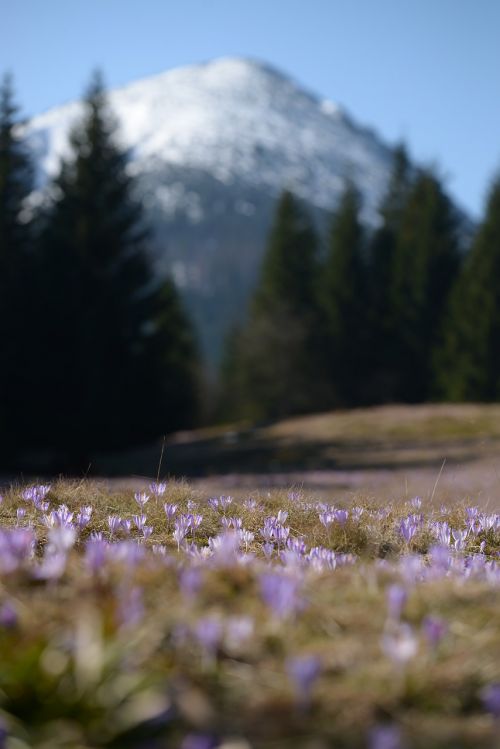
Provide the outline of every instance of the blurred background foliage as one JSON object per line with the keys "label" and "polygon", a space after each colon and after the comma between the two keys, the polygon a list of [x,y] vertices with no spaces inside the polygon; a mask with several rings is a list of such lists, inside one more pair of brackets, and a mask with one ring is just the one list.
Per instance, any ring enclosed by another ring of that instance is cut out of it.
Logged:
{"label": "blurred background foliage", "polygon": [[360,221],[361,199],[356,186],[349,181],[326,236],[321,237],[302,203],[286,190],[279,199],[247,321],[231,331],[217,380],[210,377],[197,347],[195,332],[172,281],[155,277],[148,249],[148,230],[140,204],[133,199],[133,180],[126,172],[127,155],[115,142],[116,123],[109,109],[100,75],[95,75],[86,93],[84,118],[72,130],[70,155],[52,184],[50,204],[26,217],[26,201],[34,185],[30,155],[15,129],[19,119],[11,78],[5,77],[0,96],[0,336],[2,347],[0,375],[0,456],[5,468],[30,468],[30,460],[48,470],[86,471],[96,451],[115,451],[146,444],[162,435],[201,424],[246,420],[258,422],[333,409],[392,403],[421,403],[435,401],[496,401],[500,394],[500,286],[500,182],[493,182],[481,225],[473,228],[450,200],[436,171],[412,167],[403,144],[394,151],[393,170],[376,229],[368,231]]}

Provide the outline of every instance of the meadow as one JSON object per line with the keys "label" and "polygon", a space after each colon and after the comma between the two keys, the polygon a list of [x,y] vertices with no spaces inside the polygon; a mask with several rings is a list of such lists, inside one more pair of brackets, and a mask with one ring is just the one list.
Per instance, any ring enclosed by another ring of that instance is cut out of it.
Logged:
{"label": "meadow", "polygon": [[500,746],[500,514],[469,499],[452,502],[437,486],[423,496],[393,496],[384,503],[361,494],[332,493],[328,500],[304,490],[276,490],[212,496],[182,481],[151,482],[138,491],[63,480],[13,487],[4,492],[0,508],[0,746],[10,749],[170,748],[175,749],[329,749],[489,749]]}

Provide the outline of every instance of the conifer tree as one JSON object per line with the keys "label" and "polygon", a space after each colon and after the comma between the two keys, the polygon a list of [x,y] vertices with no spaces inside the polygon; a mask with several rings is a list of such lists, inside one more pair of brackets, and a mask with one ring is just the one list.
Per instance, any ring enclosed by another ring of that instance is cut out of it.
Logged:
{"label": "conifer tree", "polygon": [[66,447],[74,464],[80,468],[92,450],[115,448],[132,445],[191,422],[195,397],[195,350],[191,331],[170,280],[160,282],[153,277],[140,204],[134,200],[132,182],[126,171],[127,155],[116,144],[116,124],[109,112],[100,77],[95,76],[84,103],[84,116],[71,133],[72,156],[63,165],[54,187],[55,201],[48,217],[42,248],[43,308],[45,312],[39,332],[41,345],[50,361],[41,378],[39,400],[47,405],[40,415],[46,440],[59,449]]}
{"label": "conifer tree", "polygon": [[233,360],[229,368],[241,394],[241,413],[252,418],[277,418],[296,413],[301,413],[323,407],[325,390],[319,350],[320,340],[319,308],[317,298],[318,285],[317,238],[310,220],[290,192],[284,192],[278,203],[274,222],[262,266],[260,281],[251,306],[248,325],[242,332],[235,350],[234,336],[231,341]]}
{"label": "conifer tree", "polygon": [[493,184],[489,195],[484,218],[450,297],[450,301],[443,326],[442,338],[435,354],[436,392],[438,396],[454,401],[494,401],[500,399],[500,177]]}
{"label": "conifer tree", "polygon": [[368,279],[367,304],[369,312],[368,330],[370,343],[368,350],[368,367],[370,374],[367,390],[368,399],[372,402],[389,402],[395,398],[397,393],[397,365],[399,354],[396,342],[397,319],[393,305],[393,286],[394,254],[403,211],[412,183],[412,170],[406,148],[402,143],[394,151],[392,171],[387,190],[380,207],[381,224],[375,231],[370,240],[368,250]]}
{"label": "conifer tree", "polygon": [[214,387],[215,403],[211,410],[211,416],[217,421],[231,421],[245,414],[245,378],[243,370],[244,361],[243,340],[245,333],[242,326],[233,326],[225,337],[217,379]]}
{"label": "conifer tree", "polygon": [[329,375],[333,390],[341,405],[357,405],[365,400],[366,358],[366,305],[366,273],[364,255],[364,233],[360,220],[360,197],[354,185],[348,185],[333,218],[330,231],[327,255],[322,274],[322,296],[325,322],[326,346],[329,356]]}
{"label": "conifer tree", "polygon": [[0,261],[3,267],[13,267],[14,263],[9,261],[23,249],[25,250],[29,240],[29,228],[26,222],[21,221],[21,214],[24,202],[33,188],[32,180],[33,172],[29,154],[21,140],[15,131],[19,122],[18,113],[18,108],[14,101],[12,81],[10,75],[5,75],[0,88]]}
{"label": "conifer tree", "polygon": [[11,77],[6,75],[0,87],[0,349],[1,353],[0,370],[0,458],[5,464],[13,460],[28,424],[26,398],[29,382],[28,354],[29,310],[32,298],[28,286],[31,276],[27,271],[31,248],[32,226],[22,214],[25,202],[33,187],[33,172],[29,154],[16,130],[19,123],[18,109],[15,103]]}
{"label": "conifer tree", "polygon": [[254,303],[255,310],[265,310],[267,305],[278,299],[285,300],[292,311],[299,315],[310,314],[315,305],[315,300],[317,277],[317,237],[310,219],[291,192],[284,191],[277,205],[274,223],[271,229],[268,246],[262,264],[260,283],[256,292]]}
{"label": "conifer tree", "polygon": [[455,210],[436,176],[428,171],[422,171],[416,178],[402,210],[400,225],[397,235],[393,261],[392,313],[395,326],[393,343],[397,353],[395,378],[397,382],[395,395],[399,401],[420,402],[429,398],[432,381],[432,355],[448,296],[459,268],[458,218]]}

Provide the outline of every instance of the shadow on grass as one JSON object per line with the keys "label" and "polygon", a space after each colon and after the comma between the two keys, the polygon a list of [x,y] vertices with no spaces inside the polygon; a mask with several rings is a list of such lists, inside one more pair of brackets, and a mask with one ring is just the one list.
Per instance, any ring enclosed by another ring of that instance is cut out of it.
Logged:
{"label": "shadow on grass", "polygon": [[[445,458],[448,465],[474,461],[481,455],[481,447],[476,440],[444,441],[427,447],[417,442],[395,442],[362,440],[336,441],[300,441],[271,439],[256,432],[233,433],[209,438],[166,442],[160,474],[164,475],[200,478],[215,475],[242,474],[268,474],[322,471],[379,471],[427,468],[438,470]],[[157,473],[161,452],[161,444],[131,453],[97,458],[94,464],[92,473],[110,476],[137,474],[153,477]]]}

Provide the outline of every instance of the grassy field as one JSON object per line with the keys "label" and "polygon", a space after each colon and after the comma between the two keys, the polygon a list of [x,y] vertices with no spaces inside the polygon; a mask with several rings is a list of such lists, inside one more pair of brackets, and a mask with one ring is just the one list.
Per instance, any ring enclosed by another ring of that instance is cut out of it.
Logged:
{"label": "grassy field", "polygon": [[[174,480],[137,491],[87,482],[62,482],[6,490],[0,505],[0,745],[10,749],[170,748],[175,749],[364,749],[489,749],[500,746],[500,514],[473,501],[452,501],[434,475],[434,491],[420,497],[371,498],[366,492],[331,492],[328,499],[305,490],[240,491],[237,496],[211,496],[202,488]],[[369,429],[360,412],[342,432],[341,418],[333,420],[340,439],[357,439]],[[293,421],[268,428],[269,439],[286,439],[297,431]],[[494,438],[494,421],[474,430],[474,438]],[[424,440],[424,415],[408,439]],[[454,427],[444,418],[441,424],[447,440]],[[331,444],[332,434],[324,420],[324,443]],[[311,426],[315,441],[321,429],[318,424]],[[373,428],[382,421],[373,415]]]}
{"label": "grassy field", "polygon": [[[188,476],[192,486],[206,493],[227,492],[239,495],[254,489],[298,487],[328,499],[332,492],[346,496],[361,494],[382,502],[410,497],[416,494],[431,496],[437,479],[441,494],[451,502],[470,500],[490,509],[500,510],[500,405],[425,405],[421,406],[391,406],[306,416],[254,427],[243,424],[231,425],[175,435],[166,442],[163,458],[163,471],[174,476]],[[90,472],[117,477],[118,481],[108,485],[142,488],[147,476],[156,476],[162,445],[158,443],[124,455],[103,458],[96,456]]]}

